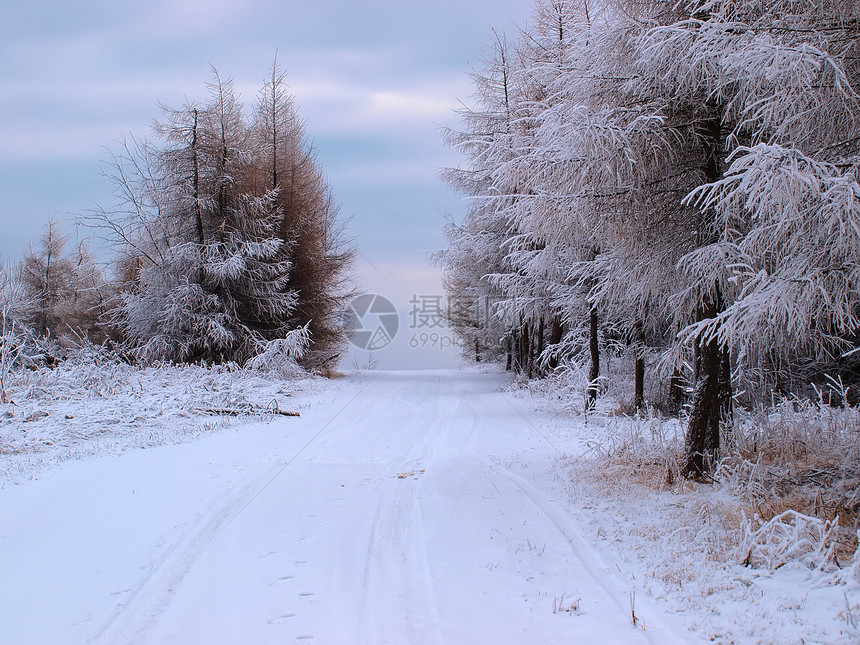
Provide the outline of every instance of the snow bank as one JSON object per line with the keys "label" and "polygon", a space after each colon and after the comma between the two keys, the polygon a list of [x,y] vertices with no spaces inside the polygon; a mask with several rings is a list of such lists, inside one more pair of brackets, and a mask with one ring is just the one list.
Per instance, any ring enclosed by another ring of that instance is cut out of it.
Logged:
{"label": "snow bank", "polygon": [[605,561],[635,593],[637,599],[652,601],[687,627],[699,639],[720,643],[856,643],[860,637],[860,557],[849,560],[835,558],[835,524],[788,509],[767,520],[744,514],[748,502],[733,485],[692,483],[677,477],[677,459],[683,441],[683,426],[677,420],[657,417],[638,419],[604,412],[586,417],[563,406],[557,394],[530,386],[528,390],[514,389],[508,394],[544,412],[546,426],[541,429],[558,449],[551,470],[568,495],[570,513]]}
{"label": "snow bank", "polygon": [[45,367],[19,373],[9,391],[11,403],[0,405],[0,481],[6,483],[34,477],[57,462],[123,452],[130,448],[184,442],[218,428],[239,423],[249,415],[269,417],[279,411],[300,411],[310,405],[306,397],[297,400],[296,396],[308,394],[322,381],[307,374],[295,374],[287,381],[278,373],[259,370],[243,370],[233,365],[205,367],[195,366],[167,366],[137,368],[95,350],[89,350],[51,370]]}

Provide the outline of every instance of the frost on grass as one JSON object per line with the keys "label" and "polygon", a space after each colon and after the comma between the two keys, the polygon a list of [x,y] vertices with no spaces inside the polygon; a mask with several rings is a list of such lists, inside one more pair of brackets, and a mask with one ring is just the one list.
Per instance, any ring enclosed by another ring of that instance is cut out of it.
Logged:
{"label": "frost on grass", "polygon": [[838,524],[789,509],[766,520],[756,516],[748,520],[749,501],[734,495],[727,486],[697,483],[667,476],[674,471],[681,448],[657,419],[602,418],[603,423],[592,420],[587,428],[592,452],[562,461],[559,474],[571,484],[572,507],[598,550],[638,596],[658,603],[701,638],[720,643],[855,642],[860,633],[852,621],[857,611],[845,609],[860,601],[857,556],[847,568],[837,568],[834,557]]}
{"label": "frost on grass", "polygon": [[836,541],[835,531],[839,524],[837,518],[832,521],[825,521],[789,509],[765,522],[758,521],[759,526],[754,528],[754,522],[746,521],[742,523],[743,537],[740,550],[747,553],[742,563],[750,567],[776,570],[791,562],[799,563],[811,569],[822,570],[833,564]]}
{"label": "frost on grass", "polygon": [[858,474],[860,470],[860,411],[850,407],[830,407],[823,396],[820,401],[783,400],[753,413],[736,408],[734,425],[724,433],[724,455],[710,483],[692,482],[680,476],[684,444],[684,417],[669,417],[653,412],[628,417],[611,378],[594,414],[583,415],[584,381],[577,373],[514,385],[513,396],[533,396],[537,407],[556,411],[554,423],[565,428],[570,440],[582,448],[557,459],[557,474],[571,493],[571,508],[590,541],[639,598],[658,603],[700,638],[721,643],[854,643],[860,635],[860,553],[857,549]]}
{"label": "frost on grass", "polygon": [[299,369],[288,353],[292,348],[281,345],[268,347],[256,369],[241,369],[234,364],[207,367],[162,365],[142,368],[132,366],[109,354],[93,348],[80,350],[53,369],[42,367],[17,371],[8,387],[9,402],[0,406],[0,481],[16,481],[33,476],[57,462],[119,452],[134,447],[148,447],[185,441],[218,428],[241,422],[242,414],[226,417],[216,413],[220,410],[232,410],[272,418],[265,411],[302,410],[306,405],[293,398],[309,389],[309,377]]}
{"label": "frost on grass", "polygon": [[738,417],[727,437],[728,453],[714,474],[718,482],[744,503],[749,515],[767,522],[789,509],[833,524],[832,534],[835,545],[832,557],[836,564],[848,562],[858,545],[856,533],[860,519],[860,498],[857,493],[860,482],[860,409],[846,405],[829,406],[823,396],[817,401],[794,398],[778,401],[768,408]]}

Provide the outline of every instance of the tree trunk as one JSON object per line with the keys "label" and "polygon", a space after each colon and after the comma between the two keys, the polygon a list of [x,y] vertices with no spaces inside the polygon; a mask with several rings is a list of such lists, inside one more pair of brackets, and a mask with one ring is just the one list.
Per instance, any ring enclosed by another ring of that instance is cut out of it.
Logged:
{"label": "tree trunk", "polygon": [[644,333],[644,326],[641,320],[636,322],[635,331],[635,347],[634,380],[634,409],[638,412],[644,407],[644,378],[645,370],[644,347],[645,336]]}
{"label": "tree trunk", "polygon": [[198,137],[198,126],[199,114],[197,109],[193,109],[193,126],[191,146],[192,158],[192,186],[195,215],[195,221],[197,230],[198,242],[201,246],[205,244],[204,226],[200,202],[199,187],[199,176]]}
{"label": "tree trunk", "polygon": [[[710,472],[719,456],[721,424],[730,420],[732,395],[730,373],[730,356],[714,337],[706,341],[700,337],[696,342],[695,385],[691,413],[685,440],[685,459],[684,474],[691,478],[703,478]],[[711,118],[702,122],[698,132],[703,143],[704,163],[703,171],[708,182],[718,181],[722,175],[724,144],[722,129],[723,106],[716,101],[709,101],[706,106]],[[703,299],[697,321],[715,318],[725,308],[719,285],[714,285],[714,294]],[[716,240],[701,239],[700,245]]]}
{"label": "tree trunk", "polygon": [[513,336],[512,351],[514,372],[518,374],[522,368],[521,341],[521,335],[520,337],[521,330],[517,329]]}
{"label": "tree trunk", "polygon": [[[691,478],[703,478],[711,471],[719,456],[720,444],[720,428],[722,423],[730,421],[732,396],[730,372],[730,358],[726,349],[721,347],[717,339],[713,338],[698,344],[697,379],[685,441],[685,459],[684,474]],[[718,293],[717,297],[703,308],[701,319],[712,318],[716,316],[723,306]]]}
{"label": "tree trunk", "polygon": [[670,378],[669,391],[669,404],[672,412],[678,412],[683,404],[685,395],[684,379],[680,370],[676,369]]}
{"label": "tree trunk", "polygon": [[534,337],[533,339],[534,329],[527,322],[524,326],[524,331],[523,335],[526,343],[525,352],[526,375],[528,379],[533,379],[534,353]]}
{"label": "tree trunk", "polygon": [[527,370],[528,342],[528,323],[522,323],[519,333],[519,372],[523,372]]}
{"label": "tree trunk", "polygon": [[[539,320],[539,325],[537,335],[537,345],[535,353],[536,358],[539,362],[544,350],[545,322],[543,316]],[[538,368],[538,378],[543,377],[543,370]]]}
{"label": "tree trunk", "polygon": [[270,107],[272,124],[271,137],[272,153],[271,166],[272,182],[271,189],[275,190],[279,188],[278,165],[278,98],[280,84],[277,71],[277,56],[272,69],[271,87],[272,87],[271,103]]}
{"label": "tree trunk", "polygon": [[634,372],[635,383],[634,392],[634,409],[638,412],[642,410],[644,406],[644,386],[645,364],[644,357],[639,356],[635,359]]}
{"label": "tree trunk", "polygon": [[[562,341],[563,331],[560,315],[556,315],[552,317],[549,341],[549,345],[557,345]],[[555,352],[548,362],[549,369],[553,371],[558,367],[558,352]]]}
{"label": "tree trunk", "polygon": [[595,407],[598,393],[598,385],[597,380],[599,376],[600,364],[598,333],[598,316],[596,306],[592,305],[589,314],[590,335],[589,340],[590,357],[589,382],[587,390],[587,398],[586,411],[593,411]]}

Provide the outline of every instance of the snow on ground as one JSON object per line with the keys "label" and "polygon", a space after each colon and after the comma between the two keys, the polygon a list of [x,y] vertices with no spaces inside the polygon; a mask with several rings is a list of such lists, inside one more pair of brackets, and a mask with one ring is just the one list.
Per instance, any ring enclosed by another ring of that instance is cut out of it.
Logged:
{"label": "snow on ground", "polygon": [[[583,482],[579,461],[598,427],[548,409],[546,401],[506,390],[504,374],[472,370],[365,372],[335,381],[258,381],[248,388],[242,377],[199,372],[185,374],[185,387],[160,374],[129,376],[127,385],[72,404],[46,389],[38,410],[50,413],[25,422],[36,410],[19,411],[1,426],[3,487],[0,491],[0,643],[341,643],[350,644],[687,643],[713,638],[719,642],[851,642],[850,621],[860,613],[856,586],[811,588],[819,579],[791,567],[767,574],[701,560],[696,548],[679,549],[700,497],[670,498],[632,485],[623,494],[599,482]],[[200,408],[244,401],[263,405],[275,395],[280,409],[299,409],[303,416],[201,429]],[[151,386],[165,378],[161,392]]]}
{"label": "snow on ground", "polygon": [[[544,424],[540,430],[565,455],[556,461],[556,475],[567,489],[570,518],[614,572],[623,586],[635,593],[635,598],[649,598],[699,638],[711,643],[860,643],[860,584],[850,566],[815,571],[793,561],[772,570],[743,567],[741,504],[724,490],[706,483],[654,481],[667,471],[658,466],[643,472],[632,467],[619,448],[635,442],[632,433],[644,431],[658,436],[654,443],[669,443],[675,434],[684,435],[678,420],[656,418],[639,422],[610,415],[593,415],[586,421],[582,415],[559,411],[559,401],[548,395],[511,387],[509,394],[517,404],[537,410]],[[794,540],[799,544],[808,537],[799,531]],[[618,459],[606,453],[617,450]]]}
{"label": "snow on ground", "polygon": [[[225,367],[172,366],[139,369],[94,351],[65,362],[55,369],[25,370],[9,388],[10,404],[0,404],[0,482],[17,481],[32,477],[61,461],[110,454],[118,454],[132,447],[142,448],[186,441],[217,429],[247,421],[247,412],[255,411],[263,416],[276,410],[299,412],[310,404],[312,391],[319,389],[320,379],[301,377],[285,380],[261,372]],[[237,412],[235,416],[212,414],[216,410]]]}

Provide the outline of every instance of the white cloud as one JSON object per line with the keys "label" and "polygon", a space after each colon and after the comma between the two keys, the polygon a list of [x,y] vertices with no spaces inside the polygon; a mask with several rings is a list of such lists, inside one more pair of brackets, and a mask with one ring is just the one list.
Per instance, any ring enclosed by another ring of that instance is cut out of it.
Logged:
{"label": "white cloud", "polygon": [[230,32],[230,27],[254,14],[261,14],[265,0],[243,0],[239,3],[235,0],[160,0],[156,2],[141,3],[140,10],[145,12],[143,20],[147,33],[173,34],[186,37],[197,34],[204,34],[208,35],[222,33],[226,36]]}
{"label": "white cloud", "polygon": [[92,163],[97,159],[106,159],[109,155],[105,148],[112,148],[122,135],[130,129],[127,125],[117,124],[104,124],[88,127],[79,125],[63,127],[54,126],[49,124],[41,124],[36,128],[22,130],[20,126],[12,127],[0,126],[0,141],[4,142],[0,150],[0,161],[67,160],[76,160]]}
{"label": "white cloud", "polygon": [[386,135],[394,139],[408,138],[414,140],[429,135],[438,141],[438,124],[456,121],[454,111],[460,107],[459,99],[469,91],[467,81],[452,75],[452,78],[443,78],[418,85],[410,81],[400,82],[345,78],[337,76],[304,79],[299,77],[292,85],[300,112],[308,121],[311,135],[332,134]]}
{"label": "white cloud", "polygon": [[449,165],[449,161],[443,154],[429,159],[425,157],[409,159],[402,159],[359,161],[331,170],[327,173],[333,185],[363,185],[386,184],[390,186],[393,182],[397,184],[433,184],[437,182],[438,168]]}
{"label": "white cloud", "polygon": [[434,94],[404,91],[384,91],[371,94],[372,113],[384,118],[394,117],[406,120],[423,119],[438,119],[447,117],[456,106],[456,102],[449,96]]}

